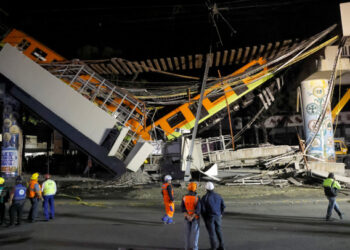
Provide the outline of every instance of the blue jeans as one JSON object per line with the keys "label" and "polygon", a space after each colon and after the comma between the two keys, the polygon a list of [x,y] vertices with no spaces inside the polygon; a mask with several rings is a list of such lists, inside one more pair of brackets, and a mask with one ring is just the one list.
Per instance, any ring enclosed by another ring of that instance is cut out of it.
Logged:
{"label": "blue jeans", "polygon": [[206,218],[205,219],[206,228],[207,228],[210,240],[210,244],[212,249],[224,249],[224,245],[223,236],[221,228],[222,220],[221,221],[221,216],[215,215],[213,215]]}
{"label": "blue jeans", "polygon": [[336,211],[339,216],[342,214],[337,203],[336,202],[336,197],[331,197],[327,196],[328,201],[329,199],[329,204],[327,210],[327,218],[330,218],[332,214],[333,208]]}
{"label": "blue jeans", "polygon": [[31,206],[31,208],[28,216],[28,220],[33,221],[33,223],[36,219],[38,211],[38,208],[39,198],[30,198]]}
{"label": "blue jeans", "polygon": [[185,233],[185,250],[192,248],[194,249],[192,250],[198,250],[198,243],[200,228],[200,220],[194,219],[191,222],[185,219],[184,221]]}
{"label": "blue jeans", "polygon": [[[44,198],[43,205],[44,215],[46,219],[46,220],[53,219],[54,219],[55,214],[54,201],[54,195],[47,195],[42,197]],[[48,207],[50,207],[50,214],[48,211]]]}

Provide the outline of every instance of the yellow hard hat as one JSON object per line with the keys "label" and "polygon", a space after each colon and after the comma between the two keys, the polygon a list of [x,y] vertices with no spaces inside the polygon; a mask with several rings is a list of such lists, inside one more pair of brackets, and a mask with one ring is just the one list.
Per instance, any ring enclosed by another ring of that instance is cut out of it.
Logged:
{"label": "yellow hard hat", "polygon": [[35,173],[31,176],[31,180],[37,180],[39,176],[39,173]]}
{"label": "yellow hard hat", "polygon": [[0,178],[0,185],[2,185],[5,181],[5,179],[1,177]]}

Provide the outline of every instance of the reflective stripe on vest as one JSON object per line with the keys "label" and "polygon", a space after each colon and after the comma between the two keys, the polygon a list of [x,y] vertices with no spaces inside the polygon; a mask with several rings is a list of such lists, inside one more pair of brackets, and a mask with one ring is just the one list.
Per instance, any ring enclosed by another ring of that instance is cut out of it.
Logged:
{"label": "reflective stripe on vest", "polygon": [[3,203],[4,201],[5,192],[5,188],[3,186],[1,187],[0,188],[0,202]]}
{"label": "reflective stripe on vest", "polygon": [[18,184],[15,186],[15,190],[13,200],[17,201],[20,200],[24,200],[26,197],[26,189],[22,184]]}
{"label": "reflective stripe on vest", "polygon": [[[183,201],[188,214],[191,215],[192,215],[196,212],[195,211],[198,201],[198,197],[196,196],[191,195],[187,195],[183,197]],[[197,214],[196,218],[198,219],[199,217]]]}
{"label": "reflective stripe on vest", "polygon": [[43,186],[43,195],[54,195],[56,190],[55,186],[55,182],[52,180],[46,180],[43,184],[44,188]]}
{"label": "reflective stripe on vest", "polygon": [[[167,188],[170,184],[168,183],[163,183],[162,188],[163,198],[168,201],[170,201],[170,199]],[[172,192],[172,196],[174,196],[173,191],[172,189],[171,194]]]}

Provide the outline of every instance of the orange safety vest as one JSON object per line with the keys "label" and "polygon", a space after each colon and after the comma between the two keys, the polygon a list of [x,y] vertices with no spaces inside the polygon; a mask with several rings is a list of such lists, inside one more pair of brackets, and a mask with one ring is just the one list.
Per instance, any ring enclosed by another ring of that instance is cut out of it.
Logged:
{"label": "orange safety vest", "polygon": [[28,198],[31,198],[38,197],[37,193],[36,192],[34,186],[35,188],[35,184],[38,184],[39,186],[39,191],[41,196],[41,189],[40,185],[37,180],[31,180],[29,184],[29,186],[27,190],[27,194]]}
{"label": "orange safety vest", "polygon": [[[167,188],[170,184],[168,183],[163,183],[162,188],[163,197],[164,201],[170,201],[170,199]],[[171,191],[172,195],[174,198],[174,193],[172,188]]]}
{"label": "orange safety vest", "polygon": [[[188,214],[191,215],[195,214],[194,213],[199,200],[197,195],[193,196],[194,195],[187,195],[183,197],[183,201]],[[199,216],[197,215],[194,217],[197,219],[199,219]]]}

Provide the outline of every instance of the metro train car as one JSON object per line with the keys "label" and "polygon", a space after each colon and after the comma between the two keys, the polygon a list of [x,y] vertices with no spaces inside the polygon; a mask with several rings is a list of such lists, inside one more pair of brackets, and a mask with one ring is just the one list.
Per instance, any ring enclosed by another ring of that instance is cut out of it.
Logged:
{"label": "metro train car", "polygon": [[[195,122],[195,118],[198,107],[198,102],[200,95],[195,96],[190,103],[186,103],[175,109],[145,128],[145,107],[135,107],[135,105],[119,96],[111,96],[106,100],[108,88],[104,87],[101,78],[94,77],[92,74],[83,74],[73,80],[61,78],[64,82],[87,98],[95,103],[109,113],[113,115],[121,102],[123,109],[127,112],[136,111],[136,116],[130,117],[124,125],[128,126],[137,134],[145,140],[152,140],[151,132],[155,128],[160,128],[165,134],[169,140],[175,139],[182,134],[176,131],[180,129],[193,129]],[[262,58],[250,62],[233,73],[227,76],[220,82],[205,91],[205,97],[203,100],[199,124],[239,99],[259,86],[267,80],[274,76],[271,74],[264,76],[267,71],[267,68],[252,76],[247,77],[242,80],[243,84],[235,86],[230,86],[229,82],[231,77],[237,76],[251,69],[265,64],[267,62]],[[33,38],[21,31],[13,29],[3,38],[2,43],[9,43],[13,46],[17,47],[24,54],[31,59],[40,64],[54,64],[58,62],[66,61],[66,59]],[[96,88],[85,89],[86,82]],[[212,94],[214,91],[220,92],[215,94]]]}
{"label": "metro train car", "polygon": [[[242,97],[256,88],[269,79],[273,77],[272,73],[265,76],[267,71],[266,67],[260,72],[252,76],[247,77],[242,80],[243,84],[231,87],[229,84],[230,77],[237,76],[245,72],[249,69],[263,65],[267,62],[262,58],[250,62],[233,73],[223,79],[223,81],[216,84],[207,90],[205,91],[200,116],[200,123],[217,113]],[[164,131],[169,141],[182,135],[179,130],[183,129],[188,130],[193,128],[195,124],[196,113],[198,108],[198,101],[201,95],[198,95],[193,98],[193,102],[184,104],[175,109],[147,127],[142,135],[145,140],[150,140],[150,131],[155,128],[158,128]],[[209,95],[218,88],[220,94]]]}

